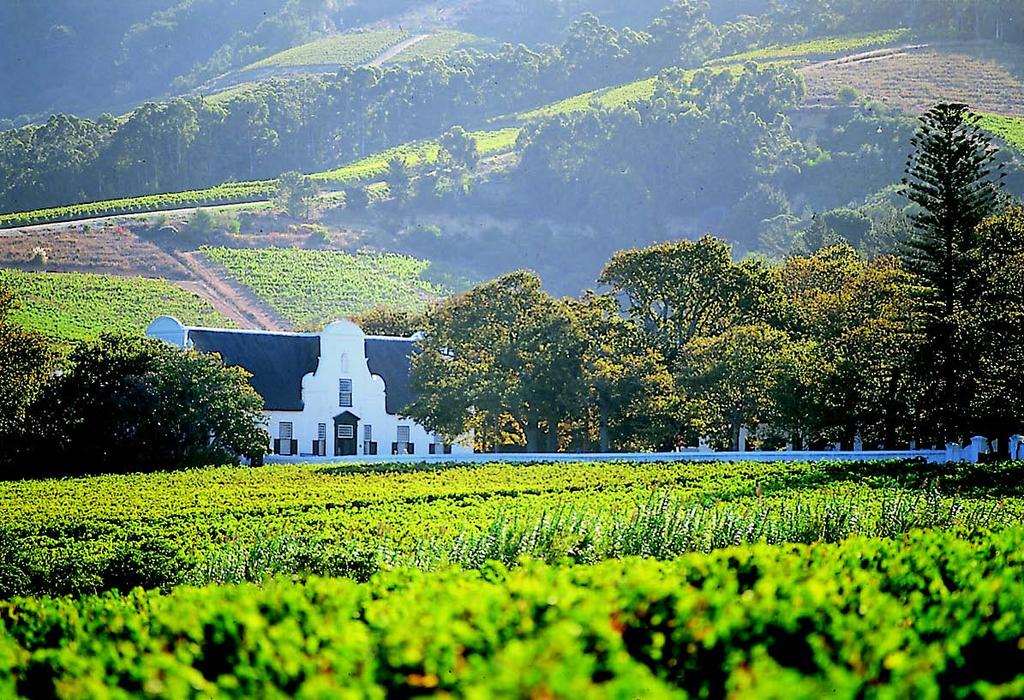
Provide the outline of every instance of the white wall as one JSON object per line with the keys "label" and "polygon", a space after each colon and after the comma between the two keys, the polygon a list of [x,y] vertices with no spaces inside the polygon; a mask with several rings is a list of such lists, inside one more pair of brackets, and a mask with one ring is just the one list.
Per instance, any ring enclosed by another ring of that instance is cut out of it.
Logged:
{"label": "white wall", "polygon": [[[365,353],[365,334],[352,322],[338,322],[327,326],[320,335],[321,354],[316,372],[305,376],[302,381],[303,412],[267,411],[272,440],[280,436],[280,422],[293,422],[293,439],[298,440],[299,454],[310,454],[321,423],[327,426],[327,456],[334,456],[334,417],[348,410],[360,418],[356,439],[358,455],[364,455],[364,432],[366,424],[372,427],[373,441],[378,442],[378,455],[391,455],[391,444],[397,441],[397,430],[400,425],[410,427],[410,442],[415,444],[415,455],[427,455],[435,437],[414,421],[387,414],[385,406],[386,387],[383,378],[370,374]],[[339,402],[339,381],[342,377],[351,379],[353,384],[353,407],[340,407]],[[471,453],[471,448],[455,445],[452,452]]]}
{"label": "white wall", "polygon": [[[366,424],[372,426],[372,440],[378,444],[378,455],[390,457],[392,443],[397,442],[398,426],[409,426],[410,441],[415,447],[415,455],[427,455],[435,437],[414,421],[388,414],[385,407],[386,387],[383,378],[370,374],[365,352],[365,334],[352,322],[343,321],[328,325],[320,335],[321,356],[316,371],[302,378],[303,412],[265,410],[267,420],[266,427],[271,437],[271,444],[281,436],[281,422],[292,422],[292,439],[298,441],[298,455],[312,455],[313,441],[318,439],[320,423],[326,425],[328,458],[334,455],[334,418],[347,410],[360,418],[356,438],[358,455],[364,455],[364,432]],[[172,317],[159,317],[147,328],[147,335],[181,347],[185,346],[188,328]],[[351,379],[353,384],[352,407],[340,407],[339,402],[339,381],[342,377]],[[473,454],[472,446],[456,444],[452,446],[452,454]]]}

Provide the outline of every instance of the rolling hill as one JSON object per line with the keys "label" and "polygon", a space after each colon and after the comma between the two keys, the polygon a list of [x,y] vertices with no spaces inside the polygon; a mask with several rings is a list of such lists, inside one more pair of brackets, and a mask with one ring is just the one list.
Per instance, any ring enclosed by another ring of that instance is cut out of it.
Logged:
{"label": "rolling hill", "polygon": [[449,292],[422,277],[430,266],[428,262],[401,255],[305,250],[290,248],[268,248],[249,250],[203,247],[201,253],[224,268],[228,276],[250,289],[296,328],[316,328],[338,319],[383,305],[422,310],[433,302]]}
{"label": "rolling hill", "polygon": [[[901,43],[910,37],[904,29],[869,34],[829,38],[732,55],[707,63],[710,70],[740,71],[744,62],[755,61],[762,65],[794,65],[808,84],[807,104],[833,103],[841,87],[851,87],[866,97],[873,98],[915,113],[943,97],[965,100],[980,111],[1007,117],[1024,116],[1024,81],[1016,76],[1017,66],[1024,66],[1024,49],[965,43],[949,44]],[[267,201],[273,182],[232,183],[194,192],[155,195],[0,215],[0,228],[193,206]],[[551,117],[585,111],[595,104],[606,109],[624,107],[651,96],[656,78],[645,78],[632,82],[583,93],[509,117],[495,118],[494,125],[515,125],[473,132],[482,155],[489,156],[508,152],[514,147],[519,125]],[[437,150],[436,142],[428,141],[400,145],[329,171],[313,173],[312,177],[330,187],[366,181],[383,175],[391,158],[400,157],[411,167],[435,161]],[[998,137],[1014,132],[1012,121],[987,122]],[[951,65],[958,67],[955,73],[942,67]]]}
{"label": "rolling hill", "polygon": [[[1017,66],[1024,65],[1024,51],[1012,47],[973,43],[931,42],[910,35],[905,29],[821,39],[731,55],[707,63],[707,70],[738,73],[749,60],[764,65],[793,65],[808,83],[807,105],[834,105],[841,88],[852,87],[865,98],[875,98],[913,113],[945,94],[963,98],[987,113],[981,125],[1020,150],[1024,145],[1024,85],[1017,76]],[[420,308],[446,291],[420,279],[423,268],[412,274],[395,272],[365,256],[333,251],[283,250],[235,251],[219,246],[202,251],[216,271],[244,287],[293,327],[309,327],[385,302]],[[16,227],[49,222],[238,202],[241,208],[254,211],[262,207],[273,190],[273,181],[235,183],[196,192],[164,194],[0,216],[0,227]],[[473,132],[481,157],[491,159],[512,153],[522,127],[541,120],[586,111],[594,105],[606,109],[622,108],[652,96],[656,78],[647,78],[590,91],[511,116],[494,118],[489,129]],[[400,145],[331,170],[311,174],[326,192],[324,201],[337,202],[340,196],[330,192],[354,185],[366,186],[381,180],[391,159],[398,158],[414,169],[437,161],[439,146],[434,139]],[[404,33],[383,31],[350,36],[340,43],[337,37],[289,50],[253,66],[285,66],[306,61],[363,59],[385,46],[402,44],[409,38]],[[428,58],[433,51],[449,50],[469,37],[439,34],[420,40],[387,59],[395,61]],[[382,282],[374,288],[357,288],[358,278],[378,275]],[[281,272],[308,281],[280,287]],[[938,70],[947,65],[957,66],[957,72]],[[374,184],[377,196],[387,192]]]}
{"label": "rolling hill", "polygon": [[161,315],[173,315],[185,323],[204,326],[233,327],[232,323],[217,312],[210,303],[193,293],[160,279],[73,273],[26,272],[0,269],[0,284],[10,286],[18,296],[21,306],[13,314],[13,321],[24,327],[64,341],[91,339],[104,332],[141,334],[153,319]]}
{"label": "rolling hill", "polygon": [[483,45],[489,42],[471,34],[452,30],[445,30],[411,35],[406,30],[389,28],[336,34],[279,52],[208,82],[195,91],[216,103],[222,103],[251,89],[268,78],[309,74],[335,73],[339,68],[360,66],[410,63],[416,61],[427,61],[445,56],[460,48]]}

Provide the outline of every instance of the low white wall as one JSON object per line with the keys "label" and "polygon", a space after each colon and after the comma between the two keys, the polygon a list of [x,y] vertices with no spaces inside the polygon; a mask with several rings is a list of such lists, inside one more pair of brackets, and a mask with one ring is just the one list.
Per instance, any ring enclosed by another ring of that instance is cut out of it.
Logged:
{"label": "low white wall", "polygon": [[436,463],[506,463],[626,461],[633,462],[751,462],[876,461],[922,459],[930,463],[946,463],[946,454],[945,450],[918,450],[914,451],[810,451],[746,452],[701,452],[693,451],[669,453],[596,453],[472,454],[432,456],[368,456],[315,458],[268,456],[264,462],[270,464],[295,463],[324,464]]}

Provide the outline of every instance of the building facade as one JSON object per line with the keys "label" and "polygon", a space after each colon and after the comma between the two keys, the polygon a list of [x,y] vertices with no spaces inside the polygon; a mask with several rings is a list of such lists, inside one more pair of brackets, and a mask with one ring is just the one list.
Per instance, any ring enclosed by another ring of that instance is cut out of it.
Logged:
{"label": "building facade", "polygon": [[472,448],[461,444],[449,445],[414,421],[401,415],[401,410],[413,401],[410,372],[416,339],[365,335],[359,327],[348,321],[333,323],[319,333],[280,333],[189,327],[167,316],[156,319],[147,330],[147,336],[184,348],[219,354],[228,366],[240,366],[252,374],[251,385],[264,399],[267,424],[274,455],[301,457],[328,457],[455,454],[472,453]]}

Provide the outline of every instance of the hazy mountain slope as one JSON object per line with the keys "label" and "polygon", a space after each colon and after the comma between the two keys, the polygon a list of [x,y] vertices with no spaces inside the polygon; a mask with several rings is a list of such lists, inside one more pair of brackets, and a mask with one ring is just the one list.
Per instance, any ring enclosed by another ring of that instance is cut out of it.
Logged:
{"label": "hazy mountain slope", "polygon": [[[73,112],[85,109],[94,101],[91,91],[105,84],[104,92],[109,94],[114,75],[114,67],[120,57],[121,40],[133,24],[144,21],[155,13],[173,7],[179,0],[94,0],[88,3],[77,0],[54,0],[47,2],[32,0],[5,0],[0,5],[0,74],[0,120],[45,111]],[[116,98],[108,94],[103,97],[109,102]]]}

